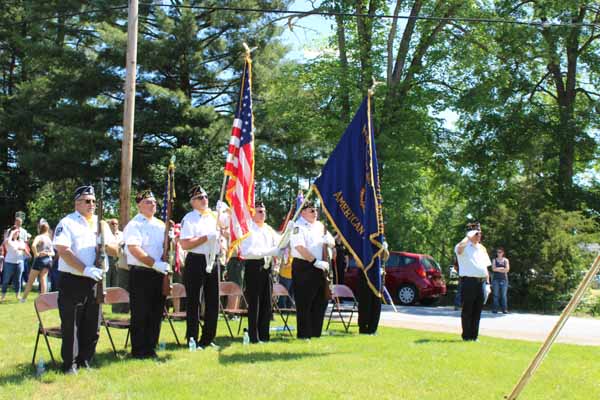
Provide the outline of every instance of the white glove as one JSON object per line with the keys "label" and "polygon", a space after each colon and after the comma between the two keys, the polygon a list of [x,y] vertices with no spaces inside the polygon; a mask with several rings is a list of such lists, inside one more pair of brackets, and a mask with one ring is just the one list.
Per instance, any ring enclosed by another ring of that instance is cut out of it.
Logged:
{"label": "white glove", "polygon": [[218,236],[218,233],[215,231],[211,232],[210,232],[205,236],[207,237],[207,241],[211,242],[216,240]]}
{"label": "white glove", "polygon": [[268,250],[263,253],[262,254],[263,257],[267,257],[280,256],[281,252],[281,249],[278,247],[274,247]]}
{"label": "white glove", "polygon": [[167,262],[161,261],[156,261],[152,267],[154,270],[162,274],[167,274],[170,268],[170,266]]}
{"label": "white glove", "polygon": [[327,245],[329,247],[334,247],[335,245],[335,241],[333,237],[329,234],[325,234],[322,238],[323,243]]}
{"label": "white glove", "polygon": [[96,281],[100,281],[102,279],[103,273],[102,269],[94,267],[85,267],[84,272],[83,270],[83,275]]}
{"label": "white glove", "polygon": [[220,200],[218,200],[216,204],[216,208],[217,212],[222,212],[220,213],[226,212],[229,208],[226,203]]}
{"label": "white glove", "polygon": [[314,264],[315,268],[317,268],[327,272],[329,269],[329,263],[325,261],[315,261]]}
{"label": "white glove", "polygon": [[388,248],[389,246],[387,241],[383,241],[383,242],[382,246],[383,250],[387,252],[388,250]]}

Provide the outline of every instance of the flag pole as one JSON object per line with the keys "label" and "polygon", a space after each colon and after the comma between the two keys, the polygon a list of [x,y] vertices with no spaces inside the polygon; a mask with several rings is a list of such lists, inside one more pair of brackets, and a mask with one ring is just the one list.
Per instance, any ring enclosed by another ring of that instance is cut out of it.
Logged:
{"label": "flag pole", "polygon": [[538,368],[565,324],[567,320],[580,301],[584,293],[600,270],[600,252],[596,257],[589,270],[579,285],[573,296],[561,314],[559,319],[538,351],[536,355],[523,374],[509,395],[505,398],[508,400],[516,400],[531,378]]}
{"label": "flag pole", "polygon": [[[312,194],[314,190],[313,184],[312,186],[311,184],[309,190],[304,197],[302,202],[296,210],[293,216],[290,220],[291,221],[295,221],[300,213],[304,205]],[[289,240],[289,236],[290,236],[289,230],[286,230],[287,227],[284,227],[284,233],[281,237],[279,243],[277,247],[281,248],[283,243],[285,243]]]}

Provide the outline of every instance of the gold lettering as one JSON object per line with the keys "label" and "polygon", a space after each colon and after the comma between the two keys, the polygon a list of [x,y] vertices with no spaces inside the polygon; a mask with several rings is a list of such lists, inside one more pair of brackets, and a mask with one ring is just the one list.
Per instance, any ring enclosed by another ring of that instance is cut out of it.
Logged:
{"label": "gold lettering", "polygon": [[342,191],[334,193],[334,197],[343,214],[349,222],[360,235],[364,235],[365,229],[360,220],[352,210],[344,198]]}

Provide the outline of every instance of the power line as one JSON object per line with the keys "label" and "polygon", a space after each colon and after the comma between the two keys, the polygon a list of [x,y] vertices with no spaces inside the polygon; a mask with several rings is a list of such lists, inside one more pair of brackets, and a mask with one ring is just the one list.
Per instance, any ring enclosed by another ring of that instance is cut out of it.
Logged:
{"label": "power line", "polygon": [[[381,19],[420,20],[426,21],[447,22],[482,23],[495,24],[505,24],[538,27],[546,28],[551,27],[600,27],[598,23],[575,22],[569,23],[542,21],[538,22],[534,21],[525,21],[513,19],[487,18],[461,17],[410,16],[403,15],[377,14],[367,14],[344,12],[340,12],[313,10],[309,11],[274,9],[218,6],[179,5],[140,3],[139,7],[161,7],[170,8],[191,9],[207,11],[226,11],[242,13],[281,14],[290,18],[295,17],[320,16],[327,17],[332,17],[339,16],[353,18],[364,17],[362,18]],[[48,21],[61,17],[65,18],[126,9],[127,5],[98,9],[93,9],[79,12],[67,13],[15,22],[8,24],[4,24],[4,26],[12,26],[27,23]]]}

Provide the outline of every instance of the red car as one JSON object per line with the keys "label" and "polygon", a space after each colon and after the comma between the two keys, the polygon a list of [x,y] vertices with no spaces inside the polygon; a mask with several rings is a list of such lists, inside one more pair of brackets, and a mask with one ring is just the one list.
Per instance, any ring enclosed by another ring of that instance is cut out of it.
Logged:
{"label": "red car", "polygon": [[[409,305],[419,302],[425,305],[432,305],[442,296],[446,294],[446,285],[443,279],[440,266],[430,255],[392,251],[385,267],[386,272],[385,285],[393,299],[401,305]],[[362,273],[356,266],[355,260],[350,260],[349,267],[345,275],[344,281],[356,294],[358,286],[358,274]]]}

